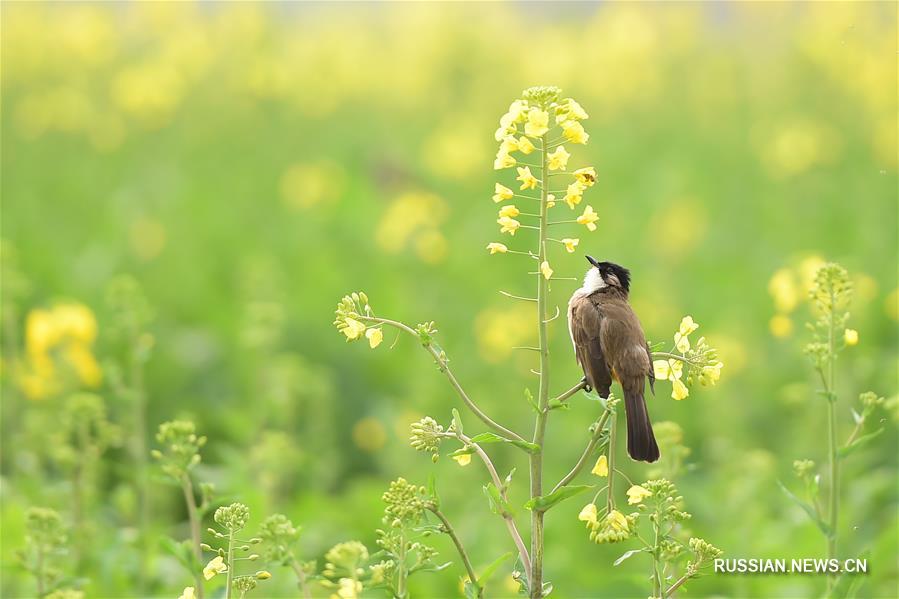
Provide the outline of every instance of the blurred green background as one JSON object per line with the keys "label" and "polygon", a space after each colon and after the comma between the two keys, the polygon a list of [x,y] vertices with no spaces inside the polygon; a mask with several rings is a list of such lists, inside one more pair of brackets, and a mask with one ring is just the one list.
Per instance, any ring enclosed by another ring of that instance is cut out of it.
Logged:
{"label": "blurred green background", "polygon": [[[859,596],[894,597],[897,589],[897,11],[895,3],[474,3],[468,4],[4,3],[2,7],[2,161],[3,313],[2,596],[33,597],[33,585],[13,556],[23,544],[23,513],[31,504],[57,508],[68,521],[71,486],[53,454],[68,391],[37,392],[22,381],[27,314],[60,301],[81,302],[95,313],[99,334],[90,350],[104,372],[98,390],[122,438],[101,457],[86,498],[83,566],[76,572],[89,597],[175,596],[191,579],[157,547],[160,536],[187,537],[181,492],[152,475],[149,529],[140,532],[131,446],[166,420],[189,417],[209,439],[197,478],[215,483],[221,499],[248,503],[255,524],[277,510],[303,525],[302,558],[315,559],[340,540],[358,539],[373,549],[383,507],[379,495],[397,475],[422,484],[435,471],[444,503],[479,568],[510,548],[502,522],[487,511],[481,470],[442,459],[435,465],[407,445],[408,425],[427,413],[447,425],[457,398],[415,342],[389,334],[377,351],[346,342],[332,327],[334,304],[346,292],[365,289],[378,313],[413,323],[434,319],[459,379],[492,415],[520,432],[532,426],[522,390],[533,383],[534,356],[510,350],[536,338],[532,314],[497,292],[528,294],[532,281],[515,255],[487,256],[490,240],[527,248],[530,231],[500,240],[491,194],[494,182],[511,178],[492,170],[496,121],[523,88],[557,84],[588,111],[589,145],[572,150],[579,164],[595,164],[600,180],[586,198],[601,216],[597,233],[581,236],[579,253],[553,255],[557,275],[581,277],[585,252],[632,268],[632,300],[651,341],[668,341],[684,313],[692,315],[725,361],[721,384],[674,403],[663,388],[649,404],[654,420],[679,423],[690,466],[676,480],[694,517],[689,527],[733,557],[821,557],[826,545],[812,522],[777,489],[777,479],[797,488],[791,462],[802,457],[825,463],[825,408],[801,346],[808,341],[805,292],[816,264],[833,259],[848,267],[856,284],[850,325],[861,337],[838,362],[841,436],[849,435],[851,401],[869,388],[891,399],[878,416],[888,433],[846,462],[841,546],[847,556],[869,551],[871,566]],[[547,575],[560,597],[646,597],[649,560],[610,564],[626,547],[592,545],[576,517],[582,502],[573,499],[548,515]],[[136,278],[152,310],[152,352],[145,368],[146,423],[136,421],[129,397],[115,390],[123,358],[106,289],[122,273]],[[689,585],[690,596],[795,597],[821,594],[823,576],[709,576]],[[577,396],[570,412],[553,413],[548,434],[547,480],[558,479],[576,459],[598,406]],[[579,379],[563,318],[551,325],[555,392]],[[457,597],[459,569],[412,578],[413,597]],[[259,596],[290,596],[295,590],[287,571],[278,571]],[[497,468],[526,470],[520,451],[496,450]],[[507,567],[491,584],[489,596],[514,595]],[[552,302],[563,307],[575,284],[553,284]],[[647,466],[627,463],[629,477],[644,480]],[[436,539],[442,558],[453,559],[450,543]],[[512,501],[526,500],[522,476]]]}

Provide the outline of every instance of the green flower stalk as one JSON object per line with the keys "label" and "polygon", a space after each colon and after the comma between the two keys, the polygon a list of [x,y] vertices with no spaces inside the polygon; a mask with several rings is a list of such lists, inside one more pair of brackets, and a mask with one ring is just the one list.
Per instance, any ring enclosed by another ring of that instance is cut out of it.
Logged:
{"label": "green flower stalk", "polygon": [[[525,90],[501,118],[495,137],[500,146],[493,167],[499,171],[515,168],[518,190],[496,182],[493,202],[500,204],[497,221],[501,233],[513,237],[521,230],[533,231],[533,245],[525,250],[510,249],[505,243],[491,242],[486,246],[490,254],[513,254],[534,262],[526,272],[535,279],[534,298],[500,292],[508,298],[535,304],[537,315],[537,346],[521,348],[537,352],[537,391],[525,393],[534,415],[534,430],[525,436],[496,421],[469,395],[449,366],[449,359],[437,341],[433,321],[413,326],[377,315],[365,293],[359,291],[343,297],[336,307],[335,327],[350,343],[367,339],[372,350],[381,343],[384,327],[391,327],[415,339],[431,357],[464,404],[491,431],[470,436],[463,434],[461,420],[455,411],[452,425],[445,429],[429,416],[413,425],[411,443],[414,449],[430,454],[434,461],[438,460],[442,440],[457,440],[462,446],[450,455],[463,467],[476,455],[486,467],[491,481],[484,487],[491,511],[503,518],[519,556],[515,572],[523,593],[534,599],[544,597],[553,587],[544,580],[544,513],[564,500],[591,487],[571,484],[591,460],[598,446],[609,451],[605,458],[614,471],[615,432],[612,401],[603,404],[607,407],[590,429],[586,448],[572,470],[548,491],[544,484],[545,440],[550,413],[567,407],[565,402],[586,387],[584,381],[555,396],[551,396],[551,370],[548,325],[561,314],[558,306],[552,315],[549,296],[551,282],[576,280],[554,275],[552,249],[573,253],[581,242],[578,238],[554,236],[555,227],[583,226],[588,233],[597,230],[598,213],[588,204],[575,218],[550,217],[551,211],[578,210],[584,196],[598,181],[594,166],[568,167],[573,157],[566,147],[586,144],[589,138],[582,123],[589,115],[574,99],[564,98],[557,87],[536,87]],[[672,350],[657,356],[665,366],[672,381],[675,399],[687,397],[686,385],[695,382],[709,386],[717,382],[722,365],[715,351],[703,338],[691,346],[688,337],[698,326],[688,316],[681,324]],[[508,492],[512,476],[501,478],[484,446],[490,443],[511,444],[526,453],[529,469],[529,497],[524,507],[529,510],[530,530],[529,548],[522,539]],[[604,519],[592,523],[594,540],[619,540],[632,536],[636,517],[625,516],[614,508],[614,486],[610,480]],[[466,563],[475,592],[480,593],[485,577],[476,578]],[[386,576],[388,565],[378,571]]]}
{"label": "green flower stalk", "polygon": [[[156,439],[163,449],[151,451],[151,456],[160,463],[161,469],[178,483],[181,487],[188,515],[191,536],[192,550],[197,563],[202,563],[202,552],[200,522],[200,512],[207,506],[209,490],[205,488],[202,496],[201,505],[197,505],[191,474],[191,470],[201,461],[200,450],[206,443],[206,436],[197,436],[194,423],[189,421],[170,421],[160,425]],[[193,571],[198,599],[203,599],[204,595],[203,580],[199,572]]]}
{"label": "green flower stalk", "polygon": [[57,558],[66,551],[67,535],[60,514],[54,510],[47,508],[33,507],[28,509],[25,515],[26,545],[24,549],[18,552],[17,556],[22,567],[34,577],[36,586],[36,597],[41,598],[45,597],[51,586],[61,578],[61,573],[56,564]]}
{"label": "green flower stalk", "polygon": [[236,554],[251,551],[254,546],[262,542],[262,538],[254,537],[248,540],[240,539],[235,535],[246,528],[250,515],[249,508],[244,504],[236,502],[226,506],[219,507],[215,512],[214,519],[220,530],[209,527],[208,531],[215,539],[226,542],[224,546],[216,549],[206,545],[202,546],[206,551],[216,551],[216,556],[211,559],[203,569],[203,576],[207,581],[219,574],[226,574],[225,598],[231,599],[233,591],[237,590],[241,597],[257,587],[257,581],[267,580],[271,578],[271,574],[264,570],[257,571],[254,575],[236,575],[236,564],[241,561],[256,561],[261,557],[255,552],[241,557]]}
{"label": "green flower stalk", "polygon": [[297,587],[304,599],[311,597],[310,582],[315,573],[315,562],[300,563],[293,550],[300,537],[300,528],[295,526],[287,517],[281,514],[274,514],[266,519],[260,527],[258,536],[262,540],[263,556],[266,563],[287,566],[291,568],[297,577]]}

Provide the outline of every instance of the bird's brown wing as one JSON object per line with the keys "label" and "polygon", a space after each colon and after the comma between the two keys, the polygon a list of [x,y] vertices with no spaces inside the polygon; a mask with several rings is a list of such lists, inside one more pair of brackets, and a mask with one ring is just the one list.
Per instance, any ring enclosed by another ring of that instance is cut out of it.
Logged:
{"label": "bird's brown wing", "polygon": [[571,336],[575,347],[577,361],[583,370],[590,386],[594,388],[601,397],[605,398],[609,396],[612,380],[600,340],[602,315],[595,305],[586,297],[575,299],[570,304],[569,322]]}
{"label": "bird's brown wing", "polygon": [[643,331],[639,321],[625,298],[610,294],[596,294],[590,298],[597,304],[597,309],[602,315],[600,338],[608,362],[620,380],[631,379],[642,388],[644,378],[652,375],[651,361]]}

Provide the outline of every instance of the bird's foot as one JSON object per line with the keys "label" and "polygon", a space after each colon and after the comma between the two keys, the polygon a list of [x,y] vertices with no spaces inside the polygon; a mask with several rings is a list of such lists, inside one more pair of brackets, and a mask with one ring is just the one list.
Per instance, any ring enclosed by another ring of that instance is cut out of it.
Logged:
{"label": "bird's foot", "polygon": [[580,382],[585,383],[584,388],[584,389],[587,393],[592,392],[592,388],[587,381],[587,377],[585,375]]}

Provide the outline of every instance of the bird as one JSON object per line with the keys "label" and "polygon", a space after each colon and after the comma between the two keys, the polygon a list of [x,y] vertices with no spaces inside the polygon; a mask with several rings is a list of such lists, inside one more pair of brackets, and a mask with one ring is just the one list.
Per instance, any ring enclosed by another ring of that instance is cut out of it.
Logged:
{"label": "bird", "polygon": [[660,456],[644,396],[645,385],[647,378],[654,393],[654,375],[650,351],[640,321],[629,304],[630,270],[613,262],[598,262],[590,256],[585,256],[591,265],[584,278],[583,286],[574,291],[568,306],[568,324],[577,362],[583,370],[588,391],[592,388],[604,399],[608,399],[613,379],[620,384],[623,391],[627,424],[627,452],[635,461],[655,462]]}

